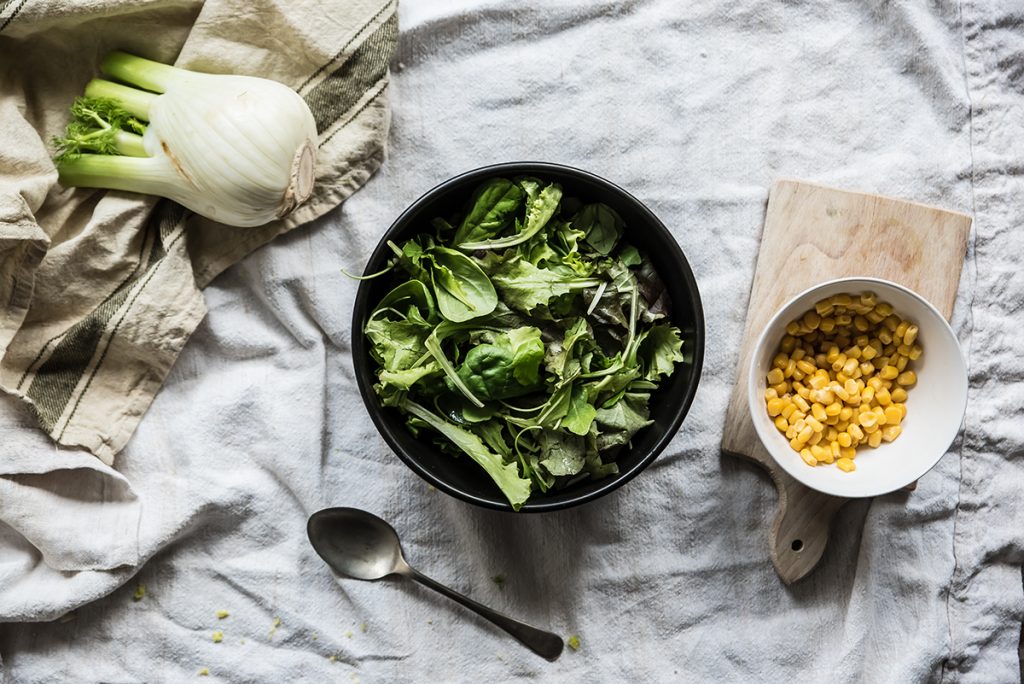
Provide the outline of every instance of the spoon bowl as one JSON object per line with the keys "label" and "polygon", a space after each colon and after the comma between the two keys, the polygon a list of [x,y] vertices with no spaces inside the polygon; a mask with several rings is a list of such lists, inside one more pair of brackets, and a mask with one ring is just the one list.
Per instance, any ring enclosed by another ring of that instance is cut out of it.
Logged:
{"label": "spoon bowl", "polygon": [[400,574],[408,566],[402,555],[399,537],[391,525],[378,517],[356,509],[346,508],[333,508],[320,511],[311,516],[307,525],[307,534],[316,552],[336,573],[348,578],[366,581],[378,580],[393,574]]}
{"label": "spoon bowl", "polygon": [[555,660],[561,653],[565,644],[558,635],[528,625],[481,604],[420,573],[404,560],[398,535],[390,524],[369,512],[352,508],[330,508],[313,513],[307,524],[307,534],[315,551],[338,576],[359,580],[373,581],[396,575],[412,579],[460,603],[504,630],[534,652],[549,660]]}

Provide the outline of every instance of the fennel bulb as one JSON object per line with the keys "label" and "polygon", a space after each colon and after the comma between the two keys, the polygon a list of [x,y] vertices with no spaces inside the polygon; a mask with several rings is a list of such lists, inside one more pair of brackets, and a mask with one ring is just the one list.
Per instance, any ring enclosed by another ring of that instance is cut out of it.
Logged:
{"label": "fennel bulb", "polygon": [[169,198],[205,217],[231,226],[252,227],[283,217],[311,195],[314,182],[317,131],[312,113],[300,95],[281,83],[262,78],[193,72],[115,51],[100,64],[103,73],[136,87],[101,79],[93,79],[71,109],[73,117],[63,138],[56,138],[59,181],[66,186],[94,187],[137,192]]}

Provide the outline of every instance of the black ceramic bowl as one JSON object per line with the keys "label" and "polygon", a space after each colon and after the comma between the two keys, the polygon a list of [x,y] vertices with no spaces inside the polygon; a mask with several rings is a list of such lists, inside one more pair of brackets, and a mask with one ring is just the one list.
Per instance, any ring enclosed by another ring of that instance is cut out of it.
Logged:
{"label": "black ceramic bowl", "polygon": [[[382,238],[368,261],[364,274],[380,272],[392,254],[386,243],[390,240],[399,243],[420,233],[431,231],[430,219],[459,211],[481,181],[494,177],[527,175],[561,184],[567,197],[576,197],[586,202],[602,201],[619,213],[626,225],[626,239],[649,257],[668,288],[672,304],[671,321],[681,330],[686,362],[677,365],[675,372],[663,382],[650,401],[652,424],[634,435],[631,448],[618,455],[619,474],[599,480],[586,480],[559,491],[533,494],[520,510],[526,512],[559,510],[591,501],[625,484],[653,461],[676,433],[694,398],[701,372],[705,334],[702,308],[695,278],[678,244],[660,220],[638,200],[611,182],[579,169],[550,163],[514,162],[480,168],[452,178],[429,191],[403,212]],[[362,281],[356,296],[353,319],[353,358],[358,385],[370,416],[387,443],[410,468],[442,492],[486,508],[509,511],[513,509],[490,478],[469,457],[455,458],[438,450],[427,441],[417,441],[406,428],[404,417],[397,409],[381,407],[374,389],[376,364],[370,355],[368,342],[362,331],[372,307],[396,284],[388,276]]]}

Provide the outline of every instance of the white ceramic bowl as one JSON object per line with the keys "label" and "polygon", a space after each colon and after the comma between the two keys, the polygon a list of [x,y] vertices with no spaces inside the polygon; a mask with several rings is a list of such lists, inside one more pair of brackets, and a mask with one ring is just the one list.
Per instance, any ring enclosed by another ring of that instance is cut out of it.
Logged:
{"label": "white ceramic bowl", "polygon": [[[967,368],[957,338],[944,318],[930,303],[914,292],[893,282],[871,278],[842,278],[818,285],[797,295],[772,317],[757,342],[747,380],[749,410],[759,438],[778,465],[802,484],[828,494],[845,497],[871,497],[901,489],[920,478],[938,462],[957,435],[965,413],[968,385]],[[858,294],[865,291],[875,292],[879,300],[892,303],[895,313],[919,325],[918,340],[924,351],[921,357],[912,363],[918,383],[908,390],[907,414],[902,424],[902,433],[893,441],[874,448],[863,446],[857,450],[855,471],[846,473],[834,465],[807,466],[767,415],[764,393],[766,386],[765,378],[788,323],[814,307],[816,301],[840,293]]]}

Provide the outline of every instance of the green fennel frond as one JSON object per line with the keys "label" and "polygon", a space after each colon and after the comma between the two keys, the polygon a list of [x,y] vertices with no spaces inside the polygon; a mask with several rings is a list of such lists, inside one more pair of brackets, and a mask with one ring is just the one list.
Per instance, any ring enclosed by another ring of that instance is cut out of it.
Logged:
{"label": "green fennel frond", "polygon": [[55,161],[60,162],[87,152],[103,154],[118,154],[116,138],[118,131],[126,131],[141,135],[146,129],[144,123],[124,110],[117,101],[110,98],[94,97],[78,97],[71,107],[72,120],[68,124],[63,136],[56,136],[51,140],[56,150]]}

